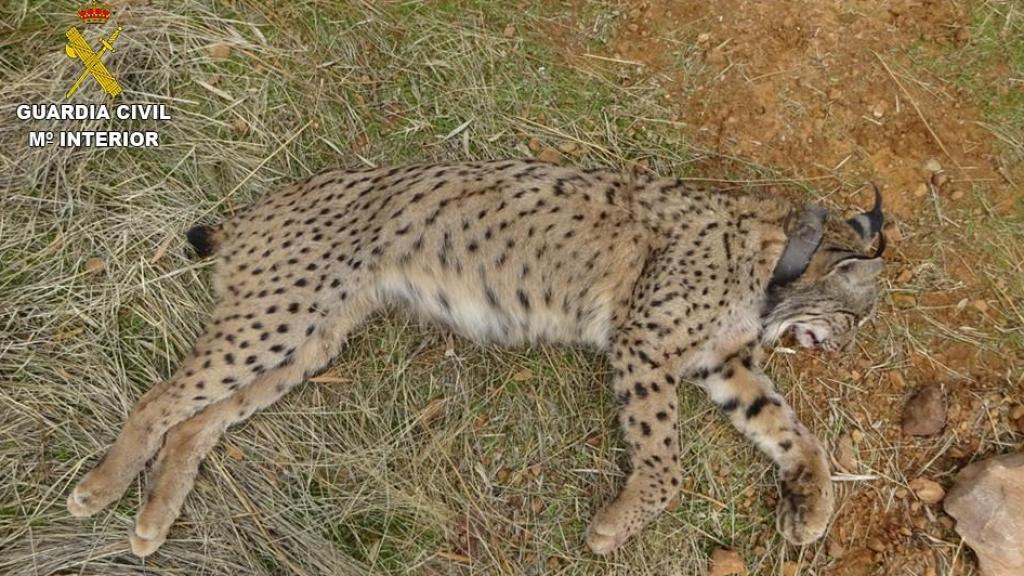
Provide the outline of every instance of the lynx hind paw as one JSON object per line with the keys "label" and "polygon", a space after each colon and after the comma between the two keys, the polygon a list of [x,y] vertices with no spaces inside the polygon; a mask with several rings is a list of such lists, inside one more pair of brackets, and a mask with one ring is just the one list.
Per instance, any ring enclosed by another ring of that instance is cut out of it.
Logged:
{"label": "lynx hind paw", "polygon": [[123,494],[123,490],[90,471],[76,486],[72,491],[67,500],[67,508],[71,515],[77,517],[86,517],[91,516],[119,498]]}

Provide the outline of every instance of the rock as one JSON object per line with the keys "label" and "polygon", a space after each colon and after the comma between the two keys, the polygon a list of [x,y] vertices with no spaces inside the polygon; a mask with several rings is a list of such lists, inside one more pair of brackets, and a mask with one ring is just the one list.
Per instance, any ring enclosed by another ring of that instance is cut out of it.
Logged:
{"label": "rock", "polygon": [[535,156],[539,161],[555,164],[561,163],[561,153],[556,149],[549,147],[545,147]]}
{"label": "rock", "polygon": [[854,443],[851,434],[843,434],[838,440],[834,454],[836,462],[843,471],[849,473],[853,473],[856,469],[856,460],[854,452]]}
{"label": "rock", "polygon": [[940,484],[927,478],[920,477],[910,482],[909,487],[915,494],[919,500],[927,504],[934,504],[942,501],[945,495],[945,491]]}
{"label": "rock", "polygon": [[578,145],[574,142],[570,141],[566,141],[559,144],[557,148],[560,153],[567,154],[571,154],[577,151]]}
{"label": "rock", "polygon": [[942,166],[936,158],[930,158],[924,162],[922,166],[925,172],[929,175],[939,173],[943,171]]}
{"label": "rock", "polygon": [[718,576],[741,575],[747,574],[745,564],[742,558],[736,551],[718,548],[713,551],[710,559],[708,571],[708,576]]}
{"label": "rock", "polygon": [[906,404],[904,408],[902,420],[902,429],[904,434],[916,436],[929,436],[939,433],[945,425],[946,417],[946,398],[941,386],[936,384],[920,387]]}
{"label": "rock", "polygon": [[783,563],[782,570],[783,576],[796,576],[800,573],[799,569],[799,565],[795,562],[791,561],[787,561]]}
{"label": "rock", "polygon": [[1024,574],[1024,512],[1024,452],[992,458],[972,464],[961,470],[944,503],[945,511],[956,520],[956,530],[967,544],[973,548],[978,557],[982,576],[1007,576]]}

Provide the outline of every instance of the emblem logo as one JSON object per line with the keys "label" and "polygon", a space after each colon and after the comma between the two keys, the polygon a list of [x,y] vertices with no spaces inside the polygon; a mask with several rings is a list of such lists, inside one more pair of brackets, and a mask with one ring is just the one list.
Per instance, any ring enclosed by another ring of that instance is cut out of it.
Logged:
{"label": "emblem logo", "polygon": [[[68,41],[65,47],[65,52],[69,58],[81,60],[85,68],[70,89],[66,92],[66,98],[70,98],[79,88],[88,76],[92,76],[106,93],[115,98],[122,92],[122,88],[114,76],[101,60],[102,56],[108,52],[114,52],[113,45],[123,29],[119,25],[108,38],[100,38],[101,49],[97,52],[93,49],[75,26],[71,26],[65,34]],[[83,23],[105,23],[110,17],[111,11],[94,3],[93,5],[78,11],[78,15]]]}

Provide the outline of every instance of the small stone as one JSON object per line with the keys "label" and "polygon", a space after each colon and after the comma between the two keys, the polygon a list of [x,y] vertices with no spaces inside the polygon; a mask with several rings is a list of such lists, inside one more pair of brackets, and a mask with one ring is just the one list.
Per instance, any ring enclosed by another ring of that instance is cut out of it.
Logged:
{"label": "small stone", "polygon": [[498,482],[504,483],[509,479],[511,475],[511,471],[508,469],[503,467],[497,471],[495,477]]}
{"label": "small stone", "polygon": [[563,142],[558,145],[558,151],[565,154],[572,154],[578,149],[578,145],[574,142],[568,141],[567,142]]}
{"label": "small stone", "polygon": [[922,182],[916,185],[913,191],[913,196],[917,198],[921,198],[928,194],[929,190],[927,183]]}
{"label": "small stone", "polygon": [[561,560],[558,558],[553,556],[548,558],[546,562],[548,569],[553,571],[558,570],[561,566]]}
{"label": "small stone", "polygon": [[855,445],[859,445],[863,441],[865,437],[863,432],[857,429],[856,429],[851,432],[851,439]]}
{"label": "small stone", "polygon": [[87,259],[84,265],[84,269],[87,273],[92,274],[97,274],[105,270],[105,262],[102,258],[98,257],[93,257],[88,259]]}
{"label": "small stone", "polygon": [[882,553],[886,551],[886,546],[882,541],[877,538],[873,538],[868,541],[867,546],[871,551],[878,553]]}
{"label": "small stone", "polygon": [[507,38],[511,38],[515,37],[516,33],[516,27],[512,24],[508,24],[503,31],[503,36]]}
{"label": "small stone", "polygon": [[949,177],[943,172],[939,172],[932,175],[930,180],[933,185],[939,188],[943,186],[949,181]]}
{"label": "small stone", "polygon": [[709,32],[702,32],[697,37],[697,44],[706,44],[710,43],[712,36]]}
{"label": "small stone", "polygon": [[708,576],[719,576],[742,575],[747,574],[746,566],[742,558],[736,551],[718,548],[713,551],[710,559],[708,571]]}
{"label": "small stone", "polygon": [[1020,520],[1024,515],[1024,452],[991,458],[969,465],[959,472],[954,485],[944,503],[944,510],[956,520],[956,531],[978,556],[982,576],[1007,576],[1024,574],[1024,524]]}
{"label": "small stone", "polygon": [[981,299],[977,299],[970,304],[978,311],[982,313],[986,313],[989,309],[989,305],[985,300]]}
{"label": "small stone", "polygon": [[211,58],[218,60],[223,60],[229,58],[232,52],[231,45],[220,43],[218,44],[214,44],[208,47],[208,52]]}
{"label": "small stone", "polygon": [[536,156],[537,159],[547,163],[558,164],[561,160],[561,153],[556,149],[549,147],[544,147]]}
{"label": "small stone", "polygon": [[963,190],[957,189],[952,192],[950,196],[952,200],[960,200],[964,198],[965,194]]}
{"label": "small stone", "polygon": [[799,573],[799,564],[795,562],[791,561],[784,561],[782,568],[782,572],[783,576],[797,576]]}
{"label": "small stone", "polygon": [[912,270],[908,268],[904,270],[897,276],[896,281],[901,284],[905,284],[910,282],[913,278],[914,274]]}
{"label": "small stone", "polygon": [[538,496],[531,497],[530,506],[531,511],[535,514],[539,514],[544,508],[544,502],[542,498]]}
{"label": "small stone", "polygon": [[856,463],[854,451],[854,444],[850,434],[843,434],[839,439],[837,443],[835,454],[836,463],[847,473],[853,473],[856,469]]}
{"label": "small stone", "polygon": [[250,127],[249,123],[243,118],[239,117],[232,122],[232,126],[235,131],[240,134],[245,134],[249,131]]}
{"label": "small stone", "polygon": [[945,491],[940,484],[927,478],[920,477],[910,482],[909,487],[915,494],[920,501],[926,504],[935,504],[942,501],[945,495]]}
{"label": "small stone", "polygon": [[939,162],[936,158],[930,158],[925,161],[922,167],[926,173],[930,176],[930,175],[942,172],[943,168]]}
{"label": "small stone", "polygon": [[929,436],[939,433],[945,425],[947,405],[945,395],[940,385],[932,384],[920,387],[908,401],[904,408],[902,420],[902,429],[904,434],[915,436]]}
{"label": "small stone", "polygon": [[545,146],[539,139],[534,137],[528,140],[527,145],[528,149],[535,154],[539,153]]}

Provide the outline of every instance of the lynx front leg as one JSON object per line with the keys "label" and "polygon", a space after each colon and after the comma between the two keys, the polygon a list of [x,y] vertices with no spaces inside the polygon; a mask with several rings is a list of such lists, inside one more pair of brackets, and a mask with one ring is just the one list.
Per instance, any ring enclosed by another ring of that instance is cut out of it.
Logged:
{"label": "lynx front leg", "polygon": [[587,536],[587,544],[596,554],[606,554],[616,549],[664,510],[680,485],[680,475],[678,457],[676,380],[668,370],[652,359],[653,352],[636,347],[626,338],[622,338],[614,353],[613,365],[616,371],[614,390],[620,406],[619,418],[624,438],[630,449],[631,473],[616,499],[597,514],[592,521]]}
{"label": "lynx front leg", "polygon": [[783,398],[773,390],[772,382],[754,365],[749,352],[744,351],[711,370],[701,370],[698,376],[710,397],[730,418],[734,426],[775,462],[779,469],[783,495],[777,513],[778,528],[785,538],[794,544],[802,545],[818,539],[824,534],[833,510],[833,488],[826,454],[820,443],[797,418]]}

